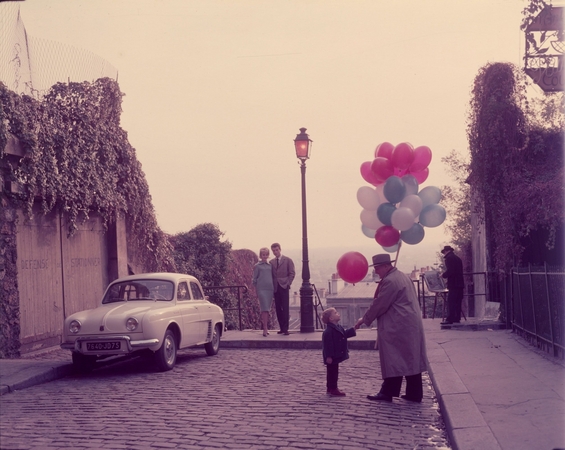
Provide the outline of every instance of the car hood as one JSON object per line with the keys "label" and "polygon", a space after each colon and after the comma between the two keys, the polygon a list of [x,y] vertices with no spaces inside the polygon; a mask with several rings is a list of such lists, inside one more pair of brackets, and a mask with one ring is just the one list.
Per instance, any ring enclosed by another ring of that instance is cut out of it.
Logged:
{"label": "car hood", "polygon": [[82,326],[79,335],[88,334],[113,333],[126,333],[125,323],[128,318],[134,317],[139,321],[140,325],[136,331],[142,331],[142,320],[144,315],[150,310],[157,310],[168,305],[164,302],[146,301],[131,301],[129,302],[123,302],[106,304],[94,309],[76,313],[69,317],[66,321],[76,320],[80,321]]}

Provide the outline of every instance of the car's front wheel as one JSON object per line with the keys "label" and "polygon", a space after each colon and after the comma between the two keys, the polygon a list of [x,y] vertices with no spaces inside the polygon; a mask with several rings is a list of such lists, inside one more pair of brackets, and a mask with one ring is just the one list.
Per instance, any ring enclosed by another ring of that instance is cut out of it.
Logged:
{"label": "car's front wheel", "polygon": [[174,334],[171,330],[167,330],[165,333],[162,345],[159,350],[155,354],[155,361],[157,366],[159,370],[164,371],[172,370],[176,362],[177,351],[177,347],[176,340]]}
{"label": "car's front wheel", "polygon": [[81,353],[77,352],[72,352],[72,357],[73,365],[76,371],[80,373],[87,373],[91,372],[94,368],[96,363],[96,356],[89,355],[85,355]]}
{"label": "car's front wheel", "polygon": [[205,350],[208,356],[213,356],[217,354],[219,350],[221,333],[220,324],[217,324],[214,329],[211,341],[210,342],[205,344]]}

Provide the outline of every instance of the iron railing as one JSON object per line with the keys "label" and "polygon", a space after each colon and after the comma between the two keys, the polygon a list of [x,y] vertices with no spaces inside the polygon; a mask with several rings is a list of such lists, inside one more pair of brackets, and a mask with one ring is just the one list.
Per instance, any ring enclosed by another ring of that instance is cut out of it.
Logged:
{"label": "iron railing", "polygon": [[508,274],[502,274],[499,278],[499,290],[504,296],[505,319],[515,332],[523,337],[539,348],[557,357],[565,358],[565,270],[561,267],[549,267],[545,265],[515,268]]}
{"label": "iron railing", "polygon": [[[237,299],[237,307],[222,307],[224,313],[228,313],[232,312],[237,311],[238,323],[238,330],[241,331],[243,330],[242,319],[242,294],[245,295],[248,291],[248,287],[244,285],[227,285],[225,286],[202,286],[207,296],[209,291],[215,292],[220,290],[227,291],[233,295],[235,291],[237,293],[233,296]],[[229,304],[232,304],[233,297],[229,299]]]}

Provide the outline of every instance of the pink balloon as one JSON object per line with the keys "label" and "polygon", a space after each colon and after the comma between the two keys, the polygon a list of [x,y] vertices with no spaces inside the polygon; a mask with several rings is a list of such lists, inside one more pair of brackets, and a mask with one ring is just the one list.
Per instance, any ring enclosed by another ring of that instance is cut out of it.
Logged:
{"label": "pink balloon", "polygon": [[375,239],[377,243],[384,247],[390,247],[394,245],[399,242],[400,236],[400,232],[392,226],[382,226],[377,230],[375,235]]}
{"label": "pink balloon", "polygon": [[381,181],[385,181],[394,174],[394,169],[393,165],[390,160],[383,157],[376,157],[371,164],[371,169],[377,179]]}
{"label": "pink balloon", "polygon": [[337,270],[340,277],[345,281],[351,283],[356,283],[364,279],[368,271],[368,263],[366,258],[360,252],[347,252],[338,259],[337,266]]}
{"label": "pink balloon", "polygon": [[377,146],[374,153],[375,157],[383,157],[390,160],[394,147],[394,145],[388,142],[383,142]]}
{"label": "pink balloon", "polygon": [[395,168],[394,171],[394,175],[395,175],[401,178],[402,177],[407,173],[407,169],[401,169]]}
{"label": "pink balloon", "polygon": [[399,143],[394,149],[392,153],[391,160],[395,168],[404,169],[408,169],[412,163],[414,158],[414,151],[412,147],[409,143]]}
{"label": "pink balloon", "polygon": [[426,168],[420,171],[416,172],[411,172],[410,174],[414,176],[414,177],[418,183],[418,184],[422,184],[428,177],[429,173],[429,170],[426,166]]}
{"label": "pink balloon", "polygon": [[421,171],[426,168],[427,168],[431,161],[432,157],[432,153],[430,148],[426,146],[418,146],[414,151],[414,158],[412,163],[410,166],[410,172],[417,172]]}
{"label": "pink balloon", "polygon": [[370,161],[366,161],[368,162],[365,162],[361,165],[360,170],[362,177],[365,181],[375,186],[384,182],[380,180],[376,177],[376,176],[371,169],[371,166],[372,162]]}

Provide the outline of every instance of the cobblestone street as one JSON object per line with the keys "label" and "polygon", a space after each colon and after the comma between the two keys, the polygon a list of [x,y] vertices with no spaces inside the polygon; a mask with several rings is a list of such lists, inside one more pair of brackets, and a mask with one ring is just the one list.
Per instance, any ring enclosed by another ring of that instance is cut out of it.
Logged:
{"label": "cobblestone street", "polygon": [[[100,368],[87,375],[76,375],[2,396],[1,449],[39,449],[44,450],[78,448],[103,449],[146,449],[163,448],[186,449],[320,449],[335,450],[360,449],[449,449],[430,379],[425,375],[425,395],[422,404],[413,404],[396,398],[392,404],[372,402],[365,398],[367,394],[377,392],[381,382],[377,351],[351,351],[351,358],[340,365],[340,388],[347,393],[346,397],[328,397],[325,392],[325,368],[321,361],[321,351],[288,349],[250,350],[223,349],[216,357],[207,357],[202,349],[180,352],[177,365],[172,372],[158,373],[142,358]],[[35,357],[46,359],[70,359],[70,353],[57,351]]]}

